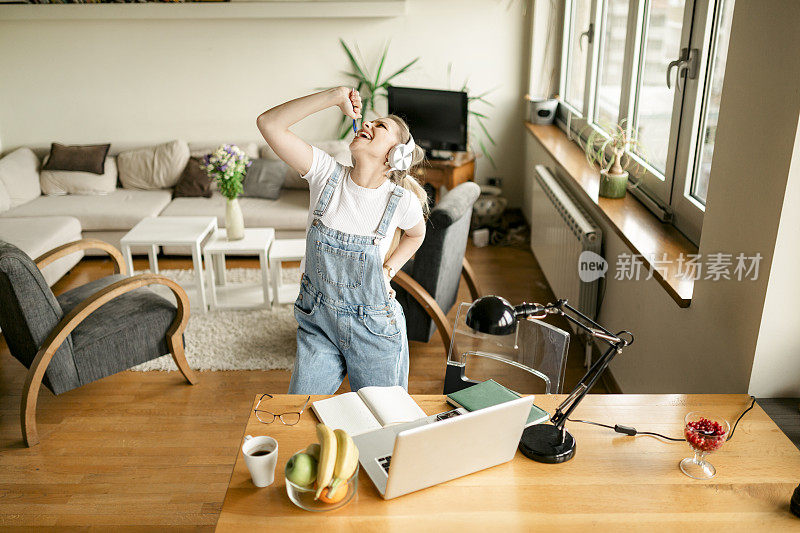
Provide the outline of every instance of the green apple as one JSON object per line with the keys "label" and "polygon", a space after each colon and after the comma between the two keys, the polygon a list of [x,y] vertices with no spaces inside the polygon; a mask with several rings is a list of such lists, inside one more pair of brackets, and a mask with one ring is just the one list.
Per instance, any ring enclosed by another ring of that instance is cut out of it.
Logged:
{"label": "green apple", "polygon": [[315,481],[317,474],[317,461],[311,456],[306,453],[295,453],[286,464],[285,475],[288,480],[297,485],[303,487],[310,486]]}

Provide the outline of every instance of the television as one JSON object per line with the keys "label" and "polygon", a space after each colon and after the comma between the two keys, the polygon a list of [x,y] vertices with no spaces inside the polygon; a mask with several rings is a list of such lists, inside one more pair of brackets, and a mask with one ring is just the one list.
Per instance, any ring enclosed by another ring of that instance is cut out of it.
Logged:
{"label": "television", "polygon": [[402,117],[408,124],[417,145],[425,149],[430,157],[430,150],[467,151],[467,141],[468,98],[467,92],[388,86],[388,112]]}

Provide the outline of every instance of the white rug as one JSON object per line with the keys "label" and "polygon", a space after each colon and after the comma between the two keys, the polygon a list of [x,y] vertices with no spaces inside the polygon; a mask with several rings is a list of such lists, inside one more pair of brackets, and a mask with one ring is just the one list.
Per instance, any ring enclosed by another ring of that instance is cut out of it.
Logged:
{"label": "white rug", "polygon": [[[294,317],[292,304],[274,305],[273,310],[220,310],[191,314],[184,336],[187,361],[192,369],[200,371],[245,370],[292,370],[296,352],[296,336],[297,324]],[[260,283],[260,273],[259,269],[235,268],[226,270],[228,283]],[[131,368],[136,371],[177,371],[177,367],[169,354]],[[193,281],[193,270],[161,270],[160,273],[188,287]],[[299,277],[299,268],[283,268],[282,280],[287,283],[296,282]]]}

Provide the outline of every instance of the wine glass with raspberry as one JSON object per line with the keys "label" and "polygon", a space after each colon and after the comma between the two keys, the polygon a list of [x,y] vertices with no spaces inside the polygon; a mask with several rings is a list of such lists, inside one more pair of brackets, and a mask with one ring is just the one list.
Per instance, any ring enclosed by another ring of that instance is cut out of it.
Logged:
{"label": "wine glass with raspberry", "polygon": [[706,455],[718,450],[728,438],[730,428],[728,422],[723,418],[710,413],[699,411],[692,411],[685,416],[685,422],[684,435],[688,444],[694,452],[694,457],[686,458],[680,462],[680,467],[684,474],[695,479],[710,479],[716,475],[716,468],[705,459]]}

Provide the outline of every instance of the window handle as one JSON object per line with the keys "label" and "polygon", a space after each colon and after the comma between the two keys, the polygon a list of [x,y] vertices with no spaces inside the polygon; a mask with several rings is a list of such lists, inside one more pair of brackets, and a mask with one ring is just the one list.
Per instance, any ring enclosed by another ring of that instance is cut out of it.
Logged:
{"label": "window handle", "polygon": [[583,38],[586,37],[587,39],[587,44],[591,44],[593,42],[594,32],[594,23],[590,23],[588,29],[579,35],[579,49],[583,52]]}
{"label": "window handle", "polygon": [[682,48],[679,58],[669,63],[667,67],[666,74],[667,87],[671,89],[671,69],[677,68],[677,76],[676,81],[678,92],[683,90],[681,82],[681,78],[688,79],[696,79],[699,68],[699,50],[695,48],[691,49],[687,48]]}

